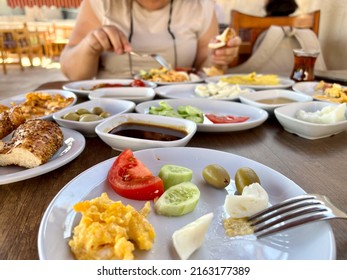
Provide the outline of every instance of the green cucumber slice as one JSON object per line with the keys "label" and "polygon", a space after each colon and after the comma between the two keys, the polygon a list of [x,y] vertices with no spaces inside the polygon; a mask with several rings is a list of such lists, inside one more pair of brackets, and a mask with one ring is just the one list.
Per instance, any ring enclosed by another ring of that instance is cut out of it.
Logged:
{"label": "green cucumber slice", "polygon": [[166,190],[154,204],[154,209],[158,215],[171,216],[181,216],[191,212],[194,210],[198,202],[200,196],[200,192],[197,186],[190,182],[184,182],[177,185],[173,186]]}
{"label": "green cucumber slice", "polygon": [[167,164],[162,166],[158,175],[163,181],[165,190],[172,186],[176,185],[183,182],[188,182],[192,180],[193,173],[191,169],[181,166],[169,164]]}

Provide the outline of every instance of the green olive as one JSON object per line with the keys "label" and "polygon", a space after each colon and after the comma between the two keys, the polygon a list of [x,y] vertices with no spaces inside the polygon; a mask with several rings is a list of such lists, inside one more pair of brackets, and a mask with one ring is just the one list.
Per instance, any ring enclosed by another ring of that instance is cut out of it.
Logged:
{"label": "green olive", "polygon": [[104,111],[101,107],[94,107],[91,109],[91,113],[98,115],[102,114]]}
{"label": "green olive", "polygon": [[62,118],[66,120],[79,121],[80,116],[77,114],[73,112],[68,112],[70,113],[65,114]]}
{"label": "green olive", "polygon": [[91,113],[86,109],[84,108],[80,108],[76,110],[76,112],[78,115],[89,114]]}
{"label": "green olive", "polygon": [[243,190],[245,187],[250,185],[253,183],[259,183],[260,185],[260,180],[258,176],[253,169],[252,169],[248,167],[243,167],[238,169],[235,175],[235,183],[238,194],[242,195]]}
{"label": "green olive", "polygon": [[206,182],[212,186],[216,188],[224,188],[228,186],[230,182],[230,176],[228,172],[221,166],[217,164],[212,164],[205,167],[202,172],[202,175]]}
{"label": "green olive", "polygon": [[110,116],[111,114],[107,112],[102,112],[99,116],[103,118],[106,118]]}
{"label": "green olive", "polygon": [[80,122],[89,122],[96,121],[104,119],[103,118],[97,115],[93,114],[84,114],[80,116]]}

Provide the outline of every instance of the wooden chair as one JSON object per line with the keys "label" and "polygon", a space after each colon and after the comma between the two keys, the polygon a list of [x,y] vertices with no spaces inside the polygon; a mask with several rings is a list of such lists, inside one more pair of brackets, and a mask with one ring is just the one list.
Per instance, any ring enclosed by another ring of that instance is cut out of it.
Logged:
{"label": "wooden chair", "polygon": [[317,37],[319,32],[320,10],[310,13],[296,16],[276,17],[260,17],[248,15],[232,9],[231,14],[231,21],[230,25],[241,38],[242,39],[242,43],[239,50],[239,56],[232,66],[240,64],[248,59],[251,55],[253,51],[253,47],[258,37],[261,33],[267,29],[272,25],[283,26],[289,26],[297,28],[301,28],[312,29],[316,33]]}
{"label": "wooden chair", "polygon": [[4,75],[7,74],[6,65],[11,64],[18,64],[23,72],[24,70],[24,66],[22,63],[22,57],[28,57],[31,66],[33,66],[33,59],[35,56],[40,58],[41,63],[42,62],[43,56],[43,52],[42,39],[39,33],[30,31],[24,26],[23,28],[7,29],[0,29],[1,37],[1,61],[3,68]]}

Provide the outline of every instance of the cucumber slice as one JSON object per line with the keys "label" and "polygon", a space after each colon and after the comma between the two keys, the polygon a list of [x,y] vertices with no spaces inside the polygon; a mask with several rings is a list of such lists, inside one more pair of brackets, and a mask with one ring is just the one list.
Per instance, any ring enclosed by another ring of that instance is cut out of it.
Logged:
{"label": "cucumber slice", "polygon": [[191,169],[184,167],[176,165],[168,164],[164,165],[163,165],[160,171],[158,176],[163,180],[165,190],[172,186],[176,185],[183,182],[188,182],[192,180],[193,173]]}
{"label": "cucumber slice", "polygon": [[197,186],[190,182],[184,182],[177,185],[173,186],[166,190],[154,204],[154,208],[157,214],[167,216],[181,216],[191,212],[194,210],[198,202],[200,196],[200,192]]}

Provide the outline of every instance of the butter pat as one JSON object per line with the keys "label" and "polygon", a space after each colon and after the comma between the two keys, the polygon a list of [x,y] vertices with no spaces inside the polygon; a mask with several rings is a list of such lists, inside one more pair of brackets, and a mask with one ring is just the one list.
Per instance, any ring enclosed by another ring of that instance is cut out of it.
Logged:
{"label": "butter pat", "polygon": [[269,200],[267,192],[263,189],[259,183],[254,183],[245,187],[243,190],[242,195],[234,195],[230,194],[226,196],[224,206],[225,210],[231,218],[242,218],[249,217],[266,208],[267,208]]}

